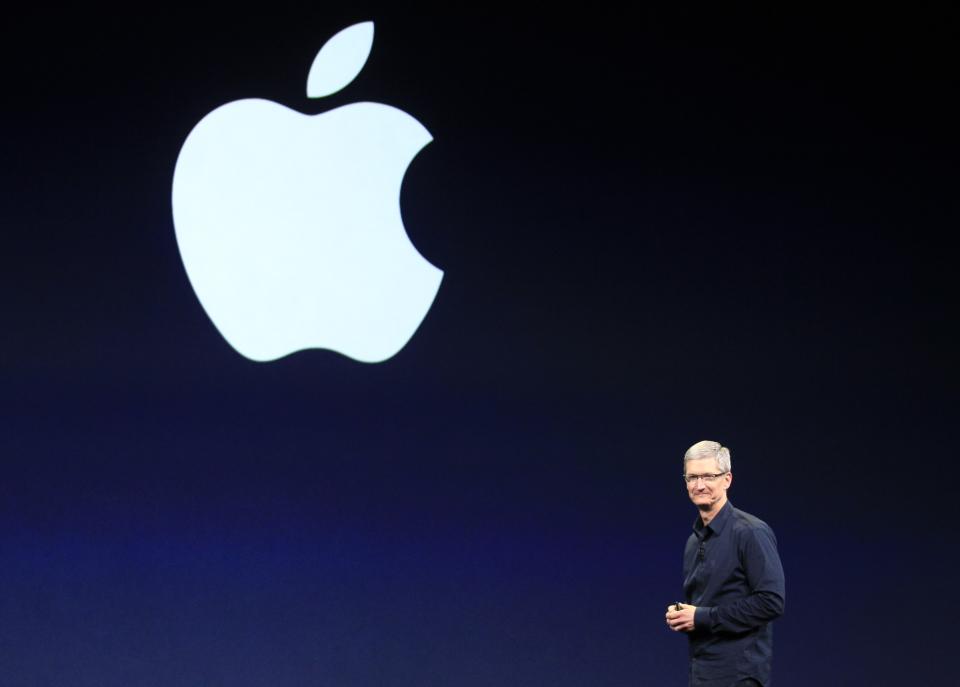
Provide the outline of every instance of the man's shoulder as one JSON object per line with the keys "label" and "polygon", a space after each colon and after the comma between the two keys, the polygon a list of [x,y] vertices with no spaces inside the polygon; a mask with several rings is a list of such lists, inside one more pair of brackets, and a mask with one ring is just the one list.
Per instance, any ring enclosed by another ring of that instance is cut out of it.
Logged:
{"label": "man's shoulder", "polygon": [[758,517],[752,514],[734,507],[731,505],[731,512],[730,523],[736,532],[745,534],[762,532],[773,535],[773,530],[767,523]]}

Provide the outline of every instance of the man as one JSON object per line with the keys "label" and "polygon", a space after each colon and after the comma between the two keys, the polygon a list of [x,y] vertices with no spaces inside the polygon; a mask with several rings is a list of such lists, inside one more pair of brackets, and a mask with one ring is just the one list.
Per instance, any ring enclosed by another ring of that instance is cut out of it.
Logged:
{"label": "man", "polygon": [[783,613],[785,596],[784,575],[772,529],[758,518],[733,507],[726,496],[732,482],[730,450],[714,441],[701,441],[690,447],[684,457],[684,477],[689,498],[700,511],[683,555],[683,587],[685,602],[668,605],[666,621],[671,630],[688,634],[690,649],[689,685],[699,687],[766,686],[770,684],[772,653],[772,621]]}

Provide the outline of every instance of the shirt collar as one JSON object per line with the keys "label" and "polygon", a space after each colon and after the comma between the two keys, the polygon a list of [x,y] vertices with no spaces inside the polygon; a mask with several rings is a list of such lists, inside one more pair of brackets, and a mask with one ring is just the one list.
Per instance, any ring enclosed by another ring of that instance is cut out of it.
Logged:
{"label": "shirt collar", "polygon": [[705,530],[708,529],[712,532],[714,536],[720,535],[730,517],[733,509],[732,503],[728,500],[717,514],[708,525],[704,526],[701,517],[696,518],[693,528],[695,532],[702,536]]}

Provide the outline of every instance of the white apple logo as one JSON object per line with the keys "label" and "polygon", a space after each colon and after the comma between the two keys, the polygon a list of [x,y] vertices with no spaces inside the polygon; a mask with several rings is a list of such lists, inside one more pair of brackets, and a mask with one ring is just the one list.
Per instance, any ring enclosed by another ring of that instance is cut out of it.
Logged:
{"label": "white apple logo", "polygon": [[[381,362],[398,353],[413,335],[432,304],[444,274],[416,252],[402,224],[399,201],[402,178],[415,155],[433,139],[423,125],[404,112],[390,106],[368,102],[352,103],[318,115],[306,115],[264,99],[245,99],[222,105],[205,116],[187,136],[176,163],[172,191],[173,219],[180,253],[189,279],[205,311],[230,345],[249,359],[267,362],[306,348],[329,348],[361,362]],[[323,97],[347,85],[363,68],[373,43],[372,21],[345,28],[326,43],[315,58],[307,80],[307,97]]]}

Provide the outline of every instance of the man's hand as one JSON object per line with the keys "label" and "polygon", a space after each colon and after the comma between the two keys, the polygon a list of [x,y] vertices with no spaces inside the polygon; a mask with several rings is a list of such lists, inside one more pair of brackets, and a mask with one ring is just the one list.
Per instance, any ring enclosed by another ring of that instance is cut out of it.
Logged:
{"label": "man's hand", "polygon": [[[696,607],[688,604],[671,604],[667,609],[665,616],[667,624],[672,631],[687,632],[692,631],[695,625],[694,618]],[[675,609],[678,605],[680,610]]]}

